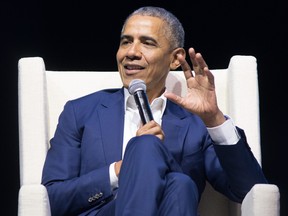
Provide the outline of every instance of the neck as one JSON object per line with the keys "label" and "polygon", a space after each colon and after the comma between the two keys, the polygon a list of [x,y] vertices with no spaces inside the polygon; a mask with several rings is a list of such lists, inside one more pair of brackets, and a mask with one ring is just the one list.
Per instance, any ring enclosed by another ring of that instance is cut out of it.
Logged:
{"label": "neck", "polygon": [[165,92],[166,88],[164,87],[159,91],[153,91],[147,90],[147,95],[150,105],[154,99],[159,97]]}

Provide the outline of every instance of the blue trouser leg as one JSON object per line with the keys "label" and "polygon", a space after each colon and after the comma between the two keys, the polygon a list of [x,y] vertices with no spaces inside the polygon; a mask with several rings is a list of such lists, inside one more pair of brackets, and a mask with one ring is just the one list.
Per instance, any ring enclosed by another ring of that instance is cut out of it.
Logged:
{"label": "blue trouser leg", "polygon": [[156,136],[150,135],[145,135],[131,139],[126,148],[119,178],[119,187],[116,202],[116,216],[154,216],[158,215],[169,216],[183,216],[196,216],[197,214],[198,195],[197,188],[191,178],[183,174],[181,169],[170,153],[163,144]]}
{"label": "blue trouser leg", "polygon": [[163,196],[163,199],[159,207],[157,216],[176,216],[174,215],[181,216],[196,216],[198,207],[198,189],[195,183],[191,179],[190,177],[184,174],[177,172],[173,172],[167,174],[166,178],[167,182]]}

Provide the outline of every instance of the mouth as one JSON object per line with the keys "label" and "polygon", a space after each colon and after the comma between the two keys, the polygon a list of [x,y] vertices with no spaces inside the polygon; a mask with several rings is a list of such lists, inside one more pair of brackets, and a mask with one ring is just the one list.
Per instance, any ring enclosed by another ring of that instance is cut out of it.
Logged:
{"label": "mouth", "polygon": [[145,69],[144,67],[137,65],[124,65],[125,73],[128,75],[130,75],[138,73],[144,69]]}

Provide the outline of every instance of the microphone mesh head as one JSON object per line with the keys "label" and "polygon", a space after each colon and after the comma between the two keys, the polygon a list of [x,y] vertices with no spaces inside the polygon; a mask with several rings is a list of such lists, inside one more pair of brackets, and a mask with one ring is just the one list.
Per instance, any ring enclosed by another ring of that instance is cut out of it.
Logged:
{"label": "microphone mesh head", "polygon": [[139,79],[135,79],[131,81],[129,85],[129,88],[128,89],[129,93],[133,95],[136,91],[140,90],[144,90],[142,91],[146,92],[146,85],[144,81]]}

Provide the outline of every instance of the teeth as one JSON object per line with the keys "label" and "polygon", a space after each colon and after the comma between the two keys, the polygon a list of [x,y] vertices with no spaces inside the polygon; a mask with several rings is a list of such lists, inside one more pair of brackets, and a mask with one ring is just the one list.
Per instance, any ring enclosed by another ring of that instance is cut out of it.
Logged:
{"label": "teeth", "polygon": [[127,66],[127,69],[132,70],[136,70],[141,69],[141,67],[133,66]]}

